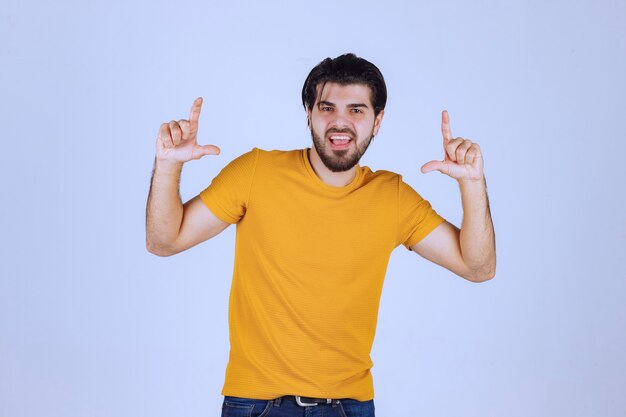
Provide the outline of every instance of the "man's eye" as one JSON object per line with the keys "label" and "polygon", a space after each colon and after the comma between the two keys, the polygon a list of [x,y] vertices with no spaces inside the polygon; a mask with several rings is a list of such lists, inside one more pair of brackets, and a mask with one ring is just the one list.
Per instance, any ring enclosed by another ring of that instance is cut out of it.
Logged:
{"label": "man's eye", "polygon": [[353,108],[352,111],[354,113],[363,113],[363,111],[362,110],[357,108]]}
{"label": "man's eye", "polygon": [[322,108],[321,106],[321,110],[324,111],[332,111],[332,107],[327,106],[323,106]]}

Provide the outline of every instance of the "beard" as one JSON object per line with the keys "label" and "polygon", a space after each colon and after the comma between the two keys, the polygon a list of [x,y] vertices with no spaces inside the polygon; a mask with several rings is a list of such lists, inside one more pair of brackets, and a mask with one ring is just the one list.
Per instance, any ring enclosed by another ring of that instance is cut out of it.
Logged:
{"label": "beard", "polygon": [[[314,146],[324,165],[332,172],[343,172],[349,170],[357,164],[369,146],[374,136],[373,129],[369,136],[359,144],[357,140],[356,135],[351,129],[330,129],[325,133],[324,137],[320,137],[311,126],[311,134]],[[329,147],[325,138],[331,133],[337,133],[348,134],[351,138],[351,143],[354,142],[357,146],[352,146],[348,149],[334,150]]]}

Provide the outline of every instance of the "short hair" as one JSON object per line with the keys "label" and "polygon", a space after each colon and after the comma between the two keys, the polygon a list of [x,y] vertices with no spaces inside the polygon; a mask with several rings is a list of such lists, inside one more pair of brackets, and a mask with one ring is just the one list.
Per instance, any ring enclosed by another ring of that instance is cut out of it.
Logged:
{"label": "short hair", "polygon": [[317,88],[320,83],[324,86],[328,82],[336,83],[341,85],[360,84],[370,87],[371,91],[371,101],[376,115],[385,108],[387,97],[387,92],[385,82],[381,72],[375,65],[370,62],[351,53],[347,53],[333,59],[327,58],[322,61],[315,67],[310,72],[304,83],[302,91],[302,102],[305,110],[312,109],[317,99]]}

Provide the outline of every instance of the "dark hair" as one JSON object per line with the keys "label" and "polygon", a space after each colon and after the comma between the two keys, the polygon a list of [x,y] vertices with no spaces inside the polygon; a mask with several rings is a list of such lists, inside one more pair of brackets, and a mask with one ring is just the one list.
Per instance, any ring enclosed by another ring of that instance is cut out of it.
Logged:
{"label": "dark hair", "polygon": [[304,83],[302,91],[302,102],[305,109],[312,109],[317,99],[317,88],[320,83],[324,85],[328,82],[337,83],[341,85],[360,84],[370,87],[371,91],[371,99],[375,115],[384,109],[387,98],[387,92],[385,82],[381,72],[375,65],[364,59],[359,57],[352,53],[348,53],[333,59],[327,58],[320,62],[317,66],[312,69]]}

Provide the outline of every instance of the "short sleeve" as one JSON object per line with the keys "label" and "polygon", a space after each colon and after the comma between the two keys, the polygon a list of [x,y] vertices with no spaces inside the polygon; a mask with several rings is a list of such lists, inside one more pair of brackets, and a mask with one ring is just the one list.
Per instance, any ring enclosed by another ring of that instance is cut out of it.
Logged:
{"label": "short sleeve", "polygon": [[401,177],[399,179],[399,218],[398,216],[399,224],[399,242],[409,249],[425,237],[438,226],[446,220],[436,213],[429,202],[421,197],[415,190],[403,181]]}
{"label": "short sleeve", "polygon": [[233,224],[239,222],[244,215],[248,205],[248,200],[256,167],[259,151],[256,147],[254,149],[240,156],[232,161],[214,178],[209,186],[200,193],[200,198],[215,216],[228,223]]}

